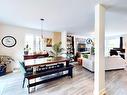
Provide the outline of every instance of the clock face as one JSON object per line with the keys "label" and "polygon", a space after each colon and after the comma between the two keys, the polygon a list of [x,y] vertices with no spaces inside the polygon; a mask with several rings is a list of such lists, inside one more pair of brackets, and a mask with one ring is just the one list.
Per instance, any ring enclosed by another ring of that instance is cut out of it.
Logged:
{"label": "clock face", "polygon": [[10,36],[5,36],[2,40],[2,44],[7,47],[12,47],[16,45],[16,39],[14,37]]}
{"label": "clock face", "polygon": [[92,39],[89,38],[86,40],[87,44],[92,44]]}

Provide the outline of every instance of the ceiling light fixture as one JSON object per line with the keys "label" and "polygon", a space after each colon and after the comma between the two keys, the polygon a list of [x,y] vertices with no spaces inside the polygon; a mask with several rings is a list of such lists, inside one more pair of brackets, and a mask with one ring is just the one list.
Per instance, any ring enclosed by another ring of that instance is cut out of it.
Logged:
{"label": "ceiling light fixture", "polygon": [[43,31],[43,23],[44,19],[42,19],[44,18],[40,19],[42,23],[41,26],[41,38],[43,39],[44,36]]}

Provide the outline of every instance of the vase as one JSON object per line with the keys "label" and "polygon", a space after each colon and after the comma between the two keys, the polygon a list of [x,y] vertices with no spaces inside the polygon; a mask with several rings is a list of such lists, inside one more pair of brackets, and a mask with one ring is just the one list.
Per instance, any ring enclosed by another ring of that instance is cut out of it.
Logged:
{"label": "vase", "polygon": [[29,52],[28,51],[24,51],[24,54],[27,55],[28,55]]}

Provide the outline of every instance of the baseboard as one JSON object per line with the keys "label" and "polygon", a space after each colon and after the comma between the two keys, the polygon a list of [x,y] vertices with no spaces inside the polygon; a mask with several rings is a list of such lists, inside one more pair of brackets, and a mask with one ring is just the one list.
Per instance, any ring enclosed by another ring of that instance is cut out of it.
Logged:
{"label": "baseboard", "polygon": [[15,68],[14,67],[13,72],[20,72],[20,68]]}
{"label": "baseboard", "polygon": [[9,71],[7,72],[5,73],[7,74],[12,73],[14,71]]}
{"label": "baseboard", "polygon": [[106,89],[105,88],[103,89],[99,92],[99,95],[105,95],[106,93]]}
{"label": "baseboard", "polygon": [[82,66],[83,68],[91,72],[92,73],[93,73],[95,72],[87,68]]}
{"label": "baseboard", "polygon": [[103,89],[99,92],[95,92],[95,89],[94,91],[94,95],[106,95],[106,91],[105,88]]}
{"label": "baseboard", "polygon": [[13,70],[20,70],[20,68],[13,68]]}

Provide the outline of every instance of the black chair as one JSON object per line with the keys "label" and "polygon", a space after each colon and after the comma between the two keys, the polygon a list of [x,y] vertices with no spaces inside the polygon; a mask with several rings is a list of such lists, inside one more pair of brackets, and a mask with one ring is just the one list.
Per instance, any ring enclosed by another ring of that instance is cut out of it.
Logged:
{"label": "black chair", "polygon": [[118,52],[115,50],[111,49],[110,52],[110,56],[114,55],[118,55]]}
{"label": "black chair", "polygon": [[24,88],[25,80],[28,74],[29,75],[33,73],[33,68],[26,68],[24,62],[19,62],[20,64],[20,68],[21,72],[24,76],[22,88]]}

